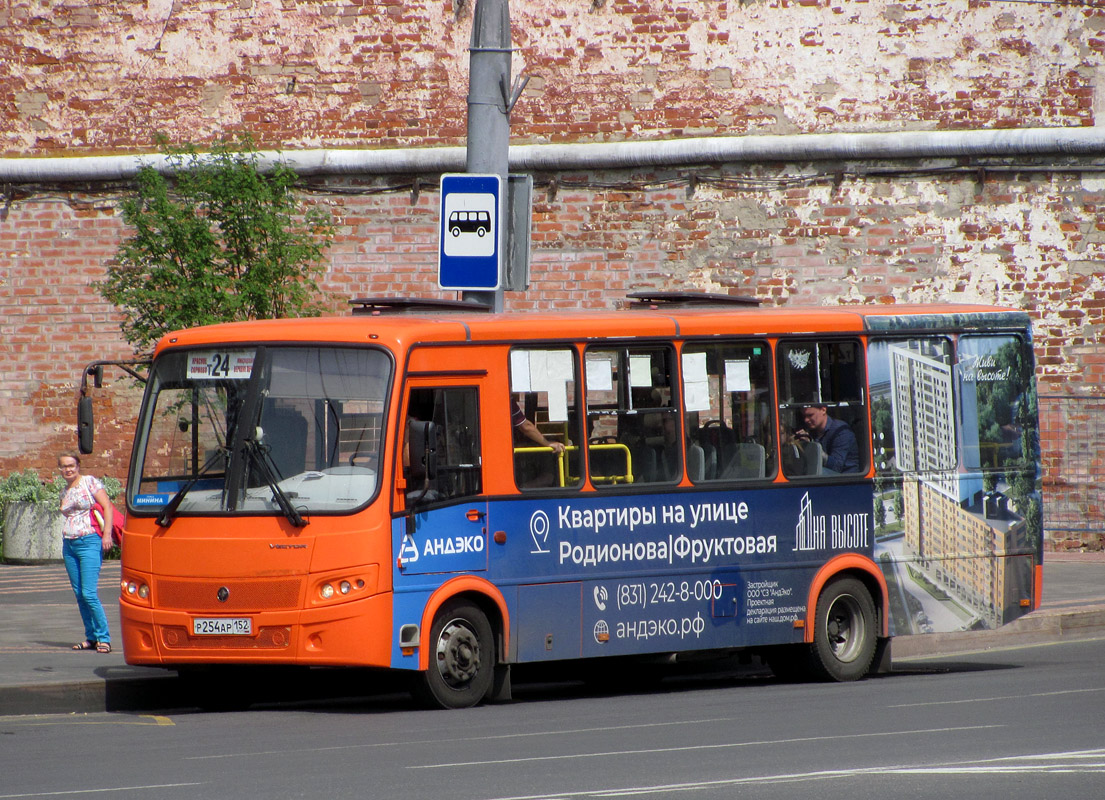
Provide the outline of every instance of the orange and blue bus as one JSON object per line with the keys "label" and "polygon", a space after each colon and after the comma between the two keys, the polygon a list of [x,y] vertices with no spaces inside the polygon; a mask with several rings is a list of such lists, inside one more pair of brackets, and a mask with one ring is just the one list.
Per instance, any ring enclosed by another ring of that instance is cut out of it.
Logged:
{"label": "orange and blue bus", "polygon": [[453,708],[509,696],[511,664],[625,657],[676,660],[706,653],[754,653],[780,675],[813,674],[848,682],[886,665],[893,635],[998,627],[1034,609],[1040,601],[1042,549],[1034,366],[1029,317],[1019,310],[963,305],[762,308],[739,298],[665,294],[637,297],[622,310],[564,313],[485,313],[466,304],[361,301],[346,317],[244,322],[173,332],[157,344],[139,416],[127,486],[120,611],[126,662],[189,673],[254,666],[375,667],[409,671],[428,703]]}

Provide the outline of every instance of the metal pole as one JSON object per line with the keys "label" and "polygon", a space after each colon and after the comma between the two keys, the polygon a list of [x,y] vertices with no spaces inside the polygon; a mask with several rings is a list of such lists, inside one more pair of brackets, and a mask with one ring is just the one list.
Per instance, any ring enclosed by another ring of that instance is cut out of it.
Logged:
{"label": "metal pole", "polygon": [[[470,50],[470,76],[468,102],[466,168],[469,173],[498,174],[502,180],[503,198],[507,191],[509,167],[509,100],[511,84],[511,38],[508,0],[476,0]],[[503,289],[495,291],[461,292],[462,300],[490,304],[494,311],[503,311]],[[501,201],[499,212],[499,250],[505,260],[508,249],[505,203]]]}

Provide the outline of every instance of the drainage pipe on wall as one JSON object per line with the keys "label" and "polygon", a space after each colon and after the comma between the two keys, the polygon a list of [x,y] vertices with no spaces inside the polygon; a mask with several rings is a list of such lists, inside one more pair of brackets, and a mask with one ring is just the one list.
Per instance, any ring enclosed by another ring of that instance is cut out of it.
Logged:
{"label": "drainage pipe on wall", "polygon": [[[548,172],[570,170],[604,170],[650,167],[669,167],[744,162],[794,162],[935,158],[1105,155],[1105,128],[1077,127],[955,131],[913,131],[889,133],[854,133],[704,137],[658,141],[511,146],[509,159],[511,172]],[[394,149],[322,149],[298,151],[261,151],[258,155],[261,168],[282,161],[301,176],[427,174],[465,171],[466,149],[462,147]],[[164,173],[172,172],[169,160],[162,154],[139,155],[25,158],[0,158],[0,184],[131,180],[142,166],[149,165]]]}

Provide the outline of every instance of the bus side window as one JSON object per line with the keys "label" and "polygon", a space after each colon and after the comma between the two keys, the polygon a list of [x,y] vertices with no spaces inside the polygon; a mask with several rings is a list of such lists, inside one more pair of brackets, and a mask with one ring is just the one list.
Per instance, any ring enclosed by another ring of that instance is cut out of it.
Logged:
{"label": "bus side window", "polygon": [[1008,480],[1038,459],[1039,437],[1035,422],[1037,415],[1034,373],[1031,351],[1019,337],[1011,335],[965,335],[959,338],[956,355],[956,381],[959,394],[964,465],[968,470],[980,470],[991,475],[985,482],[991,491],[999,474],[1005,473]]}
{"label": "bus side window", "polygon": [[674,354],[669,346],[614,348],[595,347],[586,351],[586,380],[589,474],[595,486],[631,483],[675,483],[682,479],[683,471],[683,449],[678,435],[680,414],[673,403],[672,384]]}
{"label": "bus side window", "polygon": [[[434,423],[430,429],[436,433],[436,469],[426,482],[408,486],[407,495],[410,501],[417,504],[436,502],[477,495],[482,491],[482,463],[480,438],[478,390],[474,387],[414,388],[410,391],[406,419]],[[405,471],[410,476],[410,461],[421,455],[409,450],[410,444],[405,438],[403,459]]]}
{"label": "bus side window", "polygon": [[[893,478],[907,473],[954,473],[957,466],[955,407],[953,388],[954,370],[951,340],[946,337],[927,336],[896,339],[871,340],[867,354],[875,473]],[[955,482],[953,474],[939,479]],[[956,491],[949,488],[948,495],[953,496]]]}
{"label": "bus side window", "polygon": [[770,349],[765,342],[697,343],[686,343],[682,350],[683,390],[687,447],[688,475],[692,482],[755,480],[773,476],[775,472],[775,426],[772,414],[772,375]]}
{"label": "bus side window", "polygon": [[520,489],[581,486],[582,482],[581,420],[578,408],[578,358],[573,348],[514,348],[510,356],[511,403],[514,469],[516,484]]}
{"label": "bus side window", "polygon": [[777,364],[779,379],[779,423],[783,473],[788,477],[813,477],[866,472],[869,448],[863,355],[861,344],[853,340],[821,342],[801,340],[781,341],[777,349]]}

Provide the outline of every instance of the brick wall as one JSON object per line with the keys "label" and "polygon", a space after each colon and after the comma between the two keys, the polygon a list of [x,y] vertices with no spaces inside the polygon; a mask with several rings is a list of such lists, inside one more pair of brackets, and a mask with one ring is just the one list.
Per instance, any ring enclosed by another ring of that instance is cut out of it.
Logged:
{"label": "brick wall", "polygon": [[[752,191],[719,188],[672,175],[610,173],[560,178],[555,194],[547,176],[540,176],[534,200],[533,285],[529,293],[507,293],[507,309],[611,307],[628,291],[643,288],[685,288],[754,294],[772,303],[932,302],[942,300],[1007,304],[1028,309],[1036,319],[1039,374],[1046,392],[1100,393],[1105,381],[1105,272],[1097,267],[1105,253],[1105,189],[1075,172],[1035,172],[1018,179],[965,177],[920,178],[905,170],[899,175],[825,182],[797,189]],[[72,446],[72,403],[83,364],[96,358],[129,356],[119,335],[117,314],[99,298],[91,284],[100,279],[123,231],[111,200],[76,193],[70,198],[36,198],[13,203],[0,234],[0,251],[7,254],[0,303],[0,334],[4,342],[0,470],[28,461],[48,466],[58,448]],[[344,313],[352,296],[388,294],[435,294],[437,192],[351,195],[319,189],[306,200],[327,205],[339,225],[322,291],[333,311]],[[100,428],[113,469],[120,470],[127,447]],[[617,190],[600,188],[616,179],[622,184]],[[115,398],[124,410],[134,398]]]}
{"label": "brick wall", "polygon": [[[777,303],[978,301],[1026,307],[1037,320],[1039,374],[1045,393],[1105,394],[1105,181],[1089,158],[1058,161],[991,159],[981,172],[973,162],[722,165],[697,170],[538,174],[533,219],[533,285],[527,294],[507,293],[508,309],[608,307],[630,290],[647,287],[739,291]],[[817,0],[654,2],[513,0],[514,72],[533,77],[512,115],[513,143],[621,141],[692,136],[1096,125],[1101,109],[1105,11],[1075,4],[824,2]],[[0,157],[70,156],[150,152],[157,132],[200,145],[239,129],[251,132],[263,148],[463,145],[472,3],[350,0],[114,3],[107,0],[12,0],[0,9]],[[80,367],[91,359],[129,356],[115,313],[93,290],[123,233],[116,206],[120,186],[0,186],[0,473],[29,466],[48,474],[58,451],[73,448],[73,413]],[[330,207],[340,225],[323,290],[334,311],[344,311],[349,297],[370,294],[435,294],[437,193],[401,188],[408,175],[372,181],[327,179],[308,198]],[[128,379],[111,375],[111,385],[97,391],[97,454],[85,463],[95,473],[123,474],[137,396]],[[399,192],[346,194],[387,183]]]}
{"label": "brick wall", "polygon": [[[512,115],[515,142],[612,141],[678,135],[1093,125],[1100,97],[1105,11],[1085,3],[1020,4],[966,0],[908,3],[873,0],[512,0],[513,70],[533,77]],[[464,140],[469,41],[474,0],[150,0],[139,4],[104,0],[8,0],[0,9],[0,98],[0,154],[24,156],[149,150],[159,131],[181,141],[204,142],[237,128],[248,130],[269,147],[452,145]]]}

